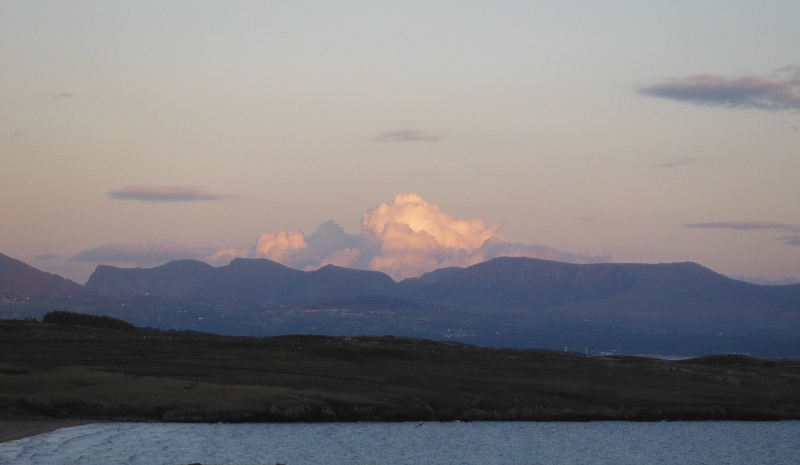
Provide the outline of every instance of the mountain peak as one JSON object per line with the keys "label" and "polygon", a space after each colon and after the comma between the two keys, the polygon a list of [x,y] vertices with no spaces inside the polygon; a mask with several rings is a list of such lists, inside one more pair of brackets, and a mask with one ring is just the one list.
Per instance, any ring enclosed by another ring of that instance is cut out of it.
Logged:
{"label": "mountain peak", "polygon": [[358,242],[358,236],[346,233],[344,229],[333,220],[328,220],[318,227],[316,231],[307,237],[306,240],[310,248],[316,253],[323,257],[327,256],[335,252],[348,248],[353,248],[357,246]]}

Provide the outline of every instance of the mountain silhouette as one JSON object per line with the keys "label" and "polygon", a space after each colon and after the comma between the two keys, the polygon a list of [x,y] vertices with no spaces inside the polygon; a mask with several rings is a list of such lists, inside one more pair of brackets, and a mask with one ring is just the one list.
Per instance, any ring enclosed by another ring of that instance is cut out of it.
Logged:
{"label": "mountain silhouette", "polygon": [[[313,271],[300,271],[267,259],[234,259],[229,265],[216,267],[194,260],[177,260],[152,268],[122,268],[100,264],[84,287],[0,254],[0,291],[7,300],[9,295],[40,296],[50,301],[26,307],[12,303],[5,310],[10,317],[41,316],[47,308],[68,309],[125,319],[138,325],[244,335],[276,335],[280,334],[377,335],[390,334],[439,339],[454,339],[479,345],[526,348],[575,346],[587,351],[589,346],[633,353],[647,352],[703,354],[736,351],[772,356],[800,356],[800,284],[770,286],[753,284],[731,279],[695,263],[637,264],[616,263],[574,264],[530,258],[502,257],[464,268],[445,268],[398,282],[383,273],[328,265]],[[82,293],[82,300],[69,297],[72,293]]]}
{"label": "mountain silhouette", "polygon": [[753,321],[767,317],[800,317],[800,285],[764,286],[734,280],[692,262],[661,264],[574,264],[522,257],[501,257],[465,268],[446,268],[397,283],[384,273],[345,268],[329,265],[313,271],[300,271],[266,259],[235,259],[228,266],[215,267],[193,260],[178,260],[150,269],[98,266],[86,285],[87,289],[107,294],[150,295],[174,298],[199,298],[218,301],[247,301],[298,304],[329,301],[346,302],[367,297],[374,299],[378,296],[402,300],[414,305],[446,306],[487,312],[508,311],[535,311],[552,316],[542,310],[555,309],[563,316],[612,319],[624,316],[645,321]]}
{"label": "mountain silhouette", "polygon": [[42,298],[59,297],[82,292],[84,288],[79,284],[57,275],[41,271],[23,262],[0,253],[0,294],[9,298],[23,295],[34,296]]}
{"label": "mountain silhouette", "polygon": [[313,271],[300,271],[267,259],[252,259],[236,258],[227,266],[216,267],[194,260],[178,260],[153,268],[120,268],[104,265],[99,265],[86,284],[87,289],[107,294],[148,295],[176,298],[198,298],[220,301],[243,301],[308,302],[380,295],[394,296],[397,285],[388,275],[378,272],[351,269],[328,265]]}

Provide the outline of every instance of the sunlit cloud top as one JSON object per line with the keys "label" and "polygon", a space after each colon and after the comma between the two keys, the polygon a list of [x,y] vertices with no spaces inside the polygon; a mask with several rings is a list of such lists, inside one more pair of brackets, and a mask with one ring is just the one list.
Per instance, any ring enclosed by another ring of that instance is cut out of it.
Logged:
{"label": "sunlit cloud top", "polygon": [[462,220],[444,212],[436,205],[428,202],[417,193],[397,194],[393,201],[382,203],[365,213],[362,219],[362,233],[354,235],[345,233],[341,227],[331,221],[325,223],[313,234],[306,236],[300,231],[265,233],[258,239],[253,256],[271,259],[295,268],[309,270],[318,268],[327,264],[385,272],[395,279],[414,277],[441,267],[456,266],[468,266],[500,256],[523,256],[573,262],[587,262],[608,261],[610,257],[598,257],[567,253],[542,245],[528,245],[509,242],[499,234],[500,226],[496,224],[487,224],[480,219]]}

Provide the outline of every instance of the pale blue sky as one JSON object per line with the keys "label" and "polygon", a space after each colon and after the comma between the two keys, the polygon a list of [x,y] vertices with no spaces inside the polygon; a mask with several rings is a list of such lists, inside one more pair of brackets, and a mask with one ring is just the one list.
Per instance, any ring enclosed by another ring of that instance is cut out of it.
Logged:
{"label": "pale blue sky", "polygon": [[[83,282],[96,264],[69,258],[98,246],[167,243],[174,249],[252,249],[261,234],[299,230],[308,235],[329,218],[358,234],[364,213],[400,193],[416,193],[457,219],[478,219],[497,225],[507,241],[545,245],[565,252],[635,262],[695,261],[725,274],[780,279],[800,274],[800,114],[798,74],[800,63],[800,2],[223,2],[1,1],[0,10],[0,252]],[[171,201],[136,200],[129,187],[172,193]],[[718,79],[699,91],[694,77],[708,74]],[[666,84],[661,96],[651,89]]]}

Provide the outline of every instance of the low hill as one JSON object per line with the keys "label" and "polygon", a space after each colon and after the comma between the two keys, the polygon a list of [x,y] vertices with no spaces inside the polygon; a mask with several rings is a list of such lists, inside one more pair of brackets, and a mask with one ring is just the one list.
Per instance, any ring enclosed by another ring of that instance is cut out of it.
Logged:
{"label": "low hill", "polygon": [[500,350],[411,338],[292,336],[269,338],[226,337],[202,333],[146,330],[114,331],[81,326],[0,320],[0,419],[71,418],[122,421],[221,422],[525,420],[549,421],[629,420],[765,420],[800,419],[800,367],[797,360],[763,360],[739,356],[716,356],[678,362],[638,357],[598,357],[538,351]]}

